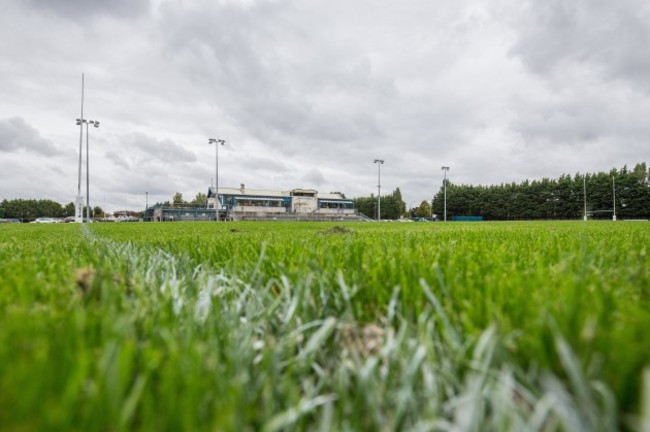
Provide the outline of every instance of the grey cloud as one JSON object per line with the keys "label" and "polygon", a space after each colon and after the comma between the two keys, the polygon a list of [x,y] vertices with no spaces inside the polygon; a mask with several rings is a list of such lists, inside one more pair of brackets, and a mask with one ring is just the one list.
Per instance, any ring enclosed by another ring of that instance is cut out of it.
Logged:
{"label": "grey cloud", "polygon": [[114,152],[110,151],[105,153],[105,157],[116,165],[123,168],[128,170],[131,169],[130,165],[127,160],[126,160],[118,154]]}
{"label": "grey cloud", "polygon": [[610,133],[611,122],[608,116],[610,110],[602,106],[602,110],[592,108],[569,101],[558,101],[539,104],[533,103],[521,104],[521,109],[511,125],[512,130],[520,134],[525,144],[535,145],[541,140],[545,146],[562,146],[589,141],[594,141]]}
{"label": "grey cloud", "polygon": [[150,0],[112,0],[108,1],[102,0],[26,0],[25,3],[36,9],[48,11],[67,19],[83,19],[94,16],[107,15],[126,18],[140,15],[146,12],[150,6]]}
{"label": "grey cloud", "polygon": [[636,0],[622,0],[617,2],[580,0],[576,1],[553,0],[548,2],[528,2],[520,21],[516,25],[517,39],[509,54],[522,61],[527,71],[533,71],[536,82],[531,82],[531,89],[524,89],[509,101],[512,115],[507,126],[512,133],[511,172],[518,171],[518,180],[528,177],[552,176],[584,170],[605,170],[628,163],[634,163],[644,157],[650,127],[645,120],[650,113],[650,73],[650,53],[643,48],[650,42],[650,3]]}
{"label": "grey cloud", "polygon": [[307,174],[302,177],[302,180],[308,183],[310,187],[314,187],[319,186],[327,182],[326,181],[325,177],[321,171],[317,169],[311,169]]}
{"label": "grey cloud", "polygon": [[[152,179],[162,176],[170,181],[178,176],[188,178],[203,174],[207,167],[196,166],[197,157],[194,153],[186,149],[169,139],[159,139],[142,133],[136,132],[128,135],[119,135],[111,139],[110,149],[105,152],[103,157],[104,163],[96,161],[105,176],[109,176],[117,183],[122,182],[128,178],[131,184],[135,178]],[[106,161],[110,161],[113,168],[110,168]]]}
{"label": "grey cloud", "polygon": [[141,133],[134,133],[131,138],[129,151],[141,151],[147,154],[147,158],[169,163],[195,162],[197,159],[195,154],[169,139],[159,140]]}
{"label": "grey cloud", "polygon": [[15,117],[7,119],[0,120],[0,151],[11,152],[18,150],[23,150],[49,156],[61,154],[61,151],[55,147],[51,141],[41,137],[39,132],[31,126],[23,119],[19,117]]}
{"label": "grey cloud", "polygon": [[650,67],[650,51],[643,48],[650,44],[650,4],[642,0],[622,0],[614,2],[606,0],[580,0],[576,1],[556,0],[542,2],[531,0],[527,5],[523,19],[517,24],[518,34],[517,40],[510,53],[522,59],[525,65],[536,73],[543,75],[554,72],[563,73],[570,64],[582,65],[602,74],[606,78],[612,80],[624,80],[634,85],[640,86],[645,92],[650,91],[650,76],[647,72]]}
{"label": "grey cloud", "polygon": [[[323,40],[323,33],[310,33],[309,22],[296,15],[299,9],[289,2],[261,2],[246,5],[228,4],[212,4],[201,9],[180,11],[168,3],[163,9],[165,33],[160,35],[165,42],[166,55],[180,64],[187,73],[205,86],[208,97],[259,140],[272,143],[276,150],[286,155],[302,148],[307,140],[336,141],[348,141],[371,137],[379,134],[376,116],[379,107],[387,104],[385,98],[395,92],[391,79],[384,79],[373,72],[372,63],[363,51],[344,41]],[[204,68],[198,69],[195,64],[203,64]],[[288,25],[277,25],[285,21]]]}
{"label": "grey cloud", "polygon": [[636,147],[645,146],[646,138],[650,133],[650,126],[644,120],[650,111],[650,102],[640,95],[618,90],[617,97],[595,90],[583,89],[574,97],[558,97],[552,100],[536,101],[532,100],[512,102],[518,114],[513,118],[510,127],[513,132],[519,135],[519,139],[527,146],[543,145],[547,147],[580,147],[592,142],[607,140],[622,140],[627,147]]}
{"label": "grey cloud", "polygon": [[288,170],[287,166],[282,162],[276,159],[269,158],[257,156],[247,155],[244,159],[240,160],[239,163],[242,167],[248,170],[255,171],[261,171],[284,172]]}

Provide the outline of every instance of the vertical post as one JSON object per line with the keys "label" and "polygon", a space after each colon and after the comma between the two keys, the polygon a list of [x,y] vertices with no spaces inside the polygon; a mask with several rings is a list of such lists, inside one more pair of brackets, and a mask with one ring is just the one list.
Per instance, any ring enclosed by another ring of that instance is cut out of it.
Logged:
{"label": "vertical post", "polygon": [[148,217],[148,192],[145,192],[146,199],[145,206],[145,217],[143,219],[146,221]]}
{"label": "vertical post", "polygon": [[215,173],[215,177],[216,199],[216,221],[220,223],[220,210],[221,206],[219,198],[218,181],[218,150],[221,139],[219,141],[215,143],[216,152],[215,161],[216,170]]}
{"label": "vertical post", "polygon": [[215,144],[216,149],[215,150],[215,189],[216,205],[215,203],[216,211],[216,221],[219,222],[220,218],[220,212],[221,204],[219,199],[218,180],[218,151],[219,145],[224,145],[226,140],[221,139],[217,139],[209,138],[209,144]]}
{"label": "vertical post", "polygon": [[446,194],[447,186],[447,173],[451,167],[447,166],[442,166],[441,168],[444,172],[443,186],[444,196],[443,204],[444,208],[444,222],[448,221],[447,220],[447,192]]}
{"label": "vertical post", "polygon": [[615,177],[612,177],[613,193],[613,221],[615,221],[617,220],[616,215],[616,194],[615,181]]}
{"label": "vertical post", "polygon": [[583,177],[583,191],[584,211],[584,220],[586,223],[587,219],[587,208],[586,189],[586,173]]}
{"label": "vertical post", "polygon": [[378,203],[377,209],[378,207],[377,216],[378,221],[382,220],[381,219],[381,212],[380,191],[381,187],[380,174],[380,170],[381,164],[378,164],[378,195],[377,199]]}
{"label": "vertical post", "polygon": [[448,221],[447,220],[447,216],[446,199],[446,192],[447,186],[446,177],[447,171],[445,170],[443,182],[444,186],[444,222]]}
{"label": "vertical post", "polygon": [[89,199],[89,128],[91,125],[98,129],[100,121],[87,120],[83,119],[82,118],[81,123],[86,123],[86,217],[88,222],[90,222],[91,212],[90,204]]}
{"label": "vertical post", "polygon": [[377,208],[377,220],[381,222],[381,211],[380,196],[381,196],[380,192],[381,188],[380,171],[380,167],[384,162],[385,161],[380,159],[376,159],[375,158],[374,163],[378,164],[378,187]]}
{"label": "vertical post", "polygon": [[84,75],[82,72],[81,100],[81,115],[79,119],[77,119],[77,123],[80,127],[79,151],[78,170],[78,186],[77,195],[75,201],[75,222],[83,222],[83,199],[81,195],[81,181],[82,159],[83,131],[83,116],[84,94]]}
{"label": "vertical post", "polygon": [[90,214],[89,193],[89,123],[86,123],[86,221],[90,223]]}
{"label": "vertical post", "polygon": [[221,203],[219,197],[219,192],[218,187],[219,183],[218,174],[218,150],[219,144],[223,146],[224,144],[225,146],[225,140],[221,139],[220,139],[218,143],[216,145],[217,149],[216,164],[216,177],[215,181],[217,196],[216,195],[217,201],[217,221],[220,221],[220,217]]}

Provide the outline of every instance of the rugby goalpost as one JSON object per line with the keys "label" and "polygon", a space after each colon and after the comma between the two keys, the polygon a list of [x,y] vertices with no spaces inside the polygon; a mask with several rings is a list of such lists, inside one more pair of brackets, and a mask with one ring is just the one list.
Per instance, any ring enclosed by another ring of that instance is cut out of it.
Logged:
{"label": "rugby goalpost", "polygon": [[612,192],[613,202],[612,200],[613,207],[612,209],[598,210],[594,210],[588,211],[587,208],[586,178],[586,174],[583,178],[583,187],[584,209],[584,215],[583,220],[587,221],[589,215],[593,216],[594,214],[601,213],[612,213],[612,221],[617,221],[616,212],[616,196],[615,177],[612,177]]}

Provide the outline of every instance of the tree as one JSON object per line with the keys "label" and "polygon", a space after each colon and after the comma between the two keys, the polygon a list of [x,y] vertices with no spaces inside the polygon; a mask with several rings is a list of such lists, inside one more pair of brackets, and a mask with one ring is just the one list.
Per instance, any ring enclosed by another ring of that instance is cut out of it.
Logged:
{"label": "tree", "polygon": [[[382,196],[380,199],[381,209],[381,219],[398,219],[405,211],[406,205],[401,198],[401,193],[398,188],[390,194]],[[369,197],[362,197],[353,199],[354,207],[356,209],[361,213],[371,218],[377,218],[377,199],[372,193]]]}
{"label": "tree", "polygon": [[105,216],[105,214],[103,210],[100,206],[95,206],[92,211],[93,216],[96,218],[104,218]]}
{"label": "tree", "polygon": [[423,200],[420,204],[415,210],[415,215],[416,217],[420,217],[429,218],[431,215],[431,206],[427,200]]}
{"label": "tree", "polygon": [[193,204],[201,206],[207,206],[207,195],[204,193],[199,192],[196,196],[191,202],[191,204]]}
{"label": "tree", "polygon": [[65,205],[63,209],[64,211],[64,216],[68,217],[73,216],[75,216],[75,206],[74,202],[69,202],[69,203]]}
{"label": "tree", "polygon": [[372,193],[370,197],[365,197],[355,198],[352,200],[355,209],[360,213],[370,218],[376,218],[376,208],[377,202],[376,198]]}
{"label": "tree", "polygon": [[407,214],[406,207],[406,203],[403,201],[400,189],[397,187],[393,192],[391,195],[395,201],[398,207],[398,214],[397,218],[401,217]]}
{"label": "tree", "polygon": [[178,192],[176,192],[173,196],[172,200],[173,206],[180,206],[184,204],[186,204],[186,202],[184,201],[182,193]]}
{"label": "tree", "polygon": [[58,203],[51,200],[35,200],[17,199],[9,201],[4,200],[2,205],[6,218],[15,218],[23,220],[32,220],[38,217],[60,217],[64,216],[64,208]]}

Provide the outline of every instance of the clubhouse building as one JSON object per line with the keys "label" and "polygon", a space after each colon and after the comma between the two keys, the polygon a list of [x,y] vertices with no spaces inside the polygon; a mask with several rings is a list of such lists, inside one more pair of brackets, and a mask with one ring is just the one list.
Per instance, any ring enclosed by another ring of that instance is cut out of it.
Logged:
{"label": "clubhouse building", "polygon": [[262,219],[313,220],[334,220],[357,219],[358,215],[351,200],[345,198],[343,194],[337,192],[331,193],[320,193],[313,189],[294,189],[287,191],[248,189],[242,183],[239,188],[219,188],[218,193],[214,187],[210,187],[208,191],[208,209],[218,209],[221,218],[228,220],[258,220]]}
{"label": "clubhouse building", "polygon": [[248,220],[299,220],[322,221],[347,221],[363,220],[354,208],[352,200],[348,199],[341,193],[320,193],[313,189],[294,189],[287,191],[279,191],[255,189],[247,189],[243,183],[239,188],[219,188],[209,187],[207,197],[207,206],[165,207],[158,205],[149,208],[145,215],[145,220],[154,221],[206,221],[219,219],[231,221]]}

